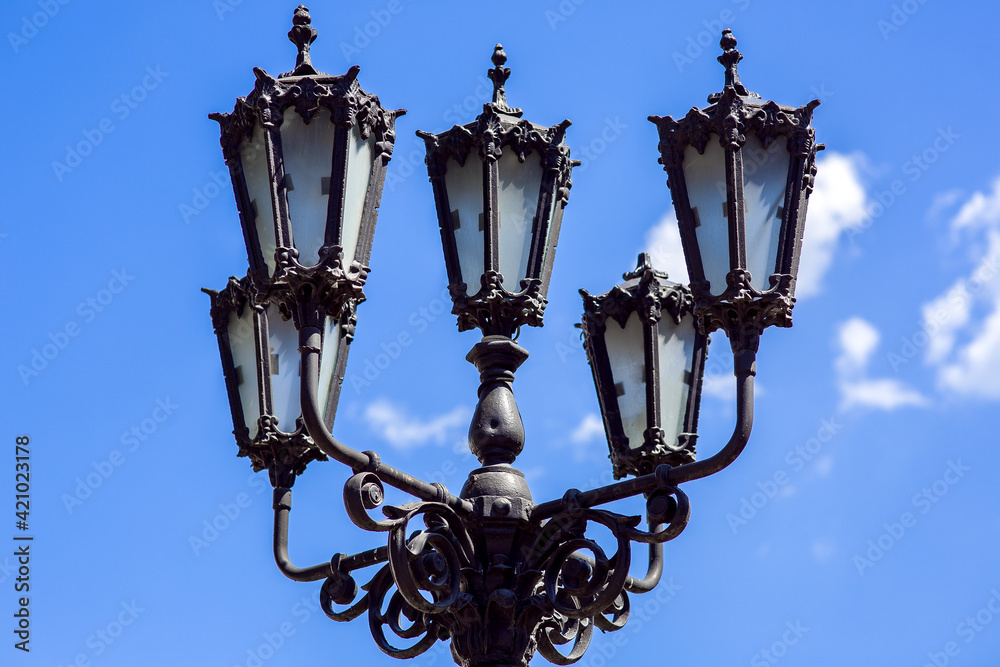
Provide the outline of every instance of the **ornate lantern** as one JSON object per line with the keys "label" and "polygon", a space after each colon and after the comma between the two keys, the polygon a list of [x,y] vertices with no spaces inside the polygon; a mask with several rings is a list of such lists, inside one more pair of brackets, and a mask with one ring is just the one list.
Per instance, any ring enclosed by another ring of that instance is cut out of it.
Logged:
{"label": "ornate lantern", "polygon": [[724,51],[718,59],[726,68],[724,91],[709,96],[710,107],[693,109],[683,118],[649,116],[659,131],[660,162],[666,170],[696,305],[695,314],[703,330],[725,329],[735,349],[756,349],[760,332],[768,325],[790,326],[795,284],[807,204],[815,173],[815,154],[823,146],[815,144],[815,133],[810,124],[818,99],[798,108],[779,105],[747,90],[738,77],[737,64],[742,58],[731,31],[725,30],[720,43]]}
{"label": "ornate lantern", "polygon": [[386,170],[395,139],[394,122],[405,110],[386,111],[375,96],[362,90],[356,79],[361,68],[354,66],[344,75],[334,76],[318,72],[312,65],[308,49],[317,36],[306,7],[298,6],[288,37],[299,49],[295,70],[274,78],[259,68],[253,68],[258,81],[250,95],[238,99],[232,114],[211,113],[210,117],[221,124],[221,145],[229,168],[246,243],[251,274],[259,288],[284,281],[296,288],[303,282],[309,283],[331,303],[342,304],[348,298],[361,299]]}
{"label": "ornate lantern", "polygon": [[521,119],[522,111],[508,106],[503,87],[510,73],[502,46],[498,44],[491,59],[495,67],[487,71],[494,84],[493,102],[484,105],[483,113],[473,122],[436,135],[421,131],[416,133],[426,141],[428,173],[433,186],[454,310],[461,331],[479,328],[483,334],[511,336],[522,324],[540,326],[564,207],[568,200],[572,165],[569,149],[563,142],[568,120],[548,128]]}
{"label": "ornate lantern", "polygon": [[[203,290],[210,295],[213,325],[218,338],[221,359],[233,417],[235,437],[240,448],[239,455],[250,457],[255,470],[274,469],[276,457],[291,473],[300,474],[310,460],[327,458],[313,444],[303,425],[299,394],[300,380],[298,344],[298,334],[293,323],[276,302],[259,301],[249,278],[231,279],[223,291]],[[332,427],[354,324],[353,311],[347,310],[339,320],[328,316],[322,334],[319,391],[320,412],[328,429]]]}
{"label": "ornate lantern", "polygon": [[616,478],[650,473],[660,464],[680,465],[694,461],[697,421],[708,338],[696,329],[692,310],[693,300],[687,287],[666,280],[667,275],[653,269],[647,255],[639,254],[637,269],[622,276],[627,281],[599,297],[580,290],[584,303],[583,328],[585,349],[593,372]]}

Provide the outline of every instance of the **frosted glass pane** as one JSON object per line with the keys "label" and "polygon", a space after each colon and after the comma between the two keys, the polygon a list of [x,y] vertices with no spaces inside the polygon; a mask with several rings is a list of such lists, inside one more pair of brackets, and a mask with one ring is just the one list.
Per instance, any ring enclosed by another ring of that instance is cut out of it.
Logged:
{"label": "frosted glass pane", "polygon": [[728,219],[725,213],[727,195],[726,190],[725,152],[719,143],[719,136],[712,133],[702,156],[691,146],[685,147],[683,168],[690,205],[694,209],[697,239],[699,244],[706,279],[710,282],[712,294],[721,294],[726,288],[725,276],[730,272]]}
{"label": "frosted glass pane", "polygon": [[467,284],[469,295],[477,293],[481,286],[480,278],[484,272],[483,189],[483,164],[474,150],[468,156],[463,167],[454,160],[450,158],[446,166],[445,182],[455,231],[455,239],[458,252],[462,281]]}
{"label": "frosted glass pane", "polygon": [[374,135],[370,135],[367,140],[362,139],[357,124],[351,130],[349,140],[349,155],[347,169],[347,184],[345,198],[341,245],[343,249],[344,265],[346,269],[355,258],[365,200],[373,165],[374,143]]}
{"label": "frosted glass pane", "polygon": [[676,325],[668,314],[664,314],[659,323],[659,354],[661,426],[665,433],[665,440],[668,445],[676,444],[678,435],[682,432],[691,383],[695,332],[693,316],[689,314],[682,317],[680,325]]}
{"label": "frosted glass pane", "polygon": [[299,253],[298,261],[305,266],[315,266],[319,260],[319,249],[324,244],[327,215],[329,180],[332,172],[333,148],[335,127],[330,121],[330,112],[322,108],[307,125],[298,113],[290,108],[285,110],[281,131],[286,186],[293,243]]}
{"label": "frosted glass pane", "polygon": [[235,312],[230,314],[227,329],[230,349],[236,374],[237,387],[242,408],[245,425],[249,428],[251,440],[256,436],[258,429],[257,421],[260,416],[258,382],[257,376],[253,309],[246,305],[240,318]]}
{"label": "frosted glass pane", "polygon": [[329,397],[335,388],[336,379],[335,375],[341,335],[341,327],[334,318],[327,317],[324,331],[320,364],[319,390],[318,394],[321,417],[327,422],[327,410]]}
{"label": "frosted glass pane", "polygon": [[535,152],[527,156],[524,163],[520,163],[513,151],[508,147],[499,159],[499,201],[500,219],[499,242],[499,269],[504,278],[503,285],[510,292],[520,292],[520,280],[526,277],[532,236],[533,221],[537,208],[543,171],[539,154]]}
{"label": "frosted glass pane", "polygon": [[626,322],[624,329],[611,319],[607,320],[606,331],[604,337],[616,390],[618,405],[625,434],[628,439],[630,448],[634,449],[643,445],[643,432],[647,429],[646,406],[646,394],[643,326],[638,313],[632,313]]}
{"label": "frosted glass pane", "polygon": [[755,289],[762,290],[769,288],[769,277],[775,270],[781,224],[779,213],[783,211],[785,190],[790,155],[783,140],[776,141],[765,151],[759,138],[748,132],[743,150],[744,195],[746,204],[747,267],[752,277],[751,284]]}
{"label": "frosted glass pane", "polygon": [[254,129],[251,141],[242,143],[240,154],[251,207],[249,214],[253,219],[252,223],[256,228],[263,257],[269,269],[269,273],[273,274],[275,267],[274,257],[276,246],[274,224],[274,216],[270,193],[270,181],[265,150],[263,129],[258,124]]}
{"label": "frosted glass pane", "polygon": [[278,420],[278,429],[289,434],[295,431],[295,419],[302,413],[299,399],[300,385],[299,375],[298,334],[291,320],[283,320],[276,305],[269,305],[267,311],[271,379],[270,377],[273,414]]}

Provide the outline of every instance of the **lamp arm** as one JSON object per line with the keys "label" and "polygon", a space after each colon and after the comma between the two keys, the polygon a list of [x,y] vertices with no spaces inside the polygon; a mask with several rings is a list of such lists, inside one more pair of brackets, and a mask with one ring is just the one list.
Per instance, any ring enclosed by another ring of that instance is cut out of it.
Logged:
{"label": "lamp arm", "polygon": [[732,436],[723,449],[706,459],[682,465],[671,469],[668,476],[669,481],[675,485],[712,475],[726,468],[738,458],[749,441],[753,424],[754,408],[754,377],[756,373],[755,350],[747,350],[734,351],[734,373],[736,377],[736,404],[737,408],[736,425]]}
{"label": "lamp arm", "polygon": [[652,591],[658,584],[661,578],[663,570],[663,543],[658,543],[654,542],[649,544],[649,562],[646,576],[640,580],[630,576],[626,581],[625,588],[628,592],[637,593],[646,593]]}
{"label": "lamp arm", "polygon": [[297,567],[291,563],[288,553],[288,517],[291,506],[291,489],[284,487],[276,487],[273,492],[274,522],[273,547],[275,561],[280,572],[293,581],[305,582],[325,579],[336,574],[330,562],[320,564],[304,568]]}
{"label": "lamp arm", "polygon": [[288,554],[288,538],[289,514],[291,507],[291,488],[279,487],[273,491],[274,522],[273,547],[275,562],[280,572],[293,581],[306,582],[340,576],[348,572],[388,561],[388,547],[380,547],[348,556],[340,554],[330,561],[312,566],[303,568],[293,565]]}
{"label": "lamp arm", "polygon": [[426,501],[442,502],[461,514],[469,514],[472,510],[472,503],[453,495],[441,484],[429,484],[395,468],[381,463],[375,452],[359,452],[337,441],[327,428],[320,415],[318,396],[319,359],[321,348],[321,332],[317,327],[306,326],[299,331],[299,343],[301,358],[301,388],[300,392],[303,422],[318,448],[330,457],[348,466],[357,473],[368,470],[375,473],[386,483],[409,494]]}
{"label": "lamp arm", "polygon": [[571,488],[562,499],[550,501],[535,506],[532,511],[532,518],[538,520],[548,518],[572,506],[587,508],[658,490],[667,490],[684,482],[702,478],[723,470],[739,457],[749,440],[753,422],[754,384],[756,351],[752,350],[740,350],[733,353],[737,386],[737,422],[732,436],[723,449],[707,459],[675,467],[662,464],[652,473],[582,492]]}

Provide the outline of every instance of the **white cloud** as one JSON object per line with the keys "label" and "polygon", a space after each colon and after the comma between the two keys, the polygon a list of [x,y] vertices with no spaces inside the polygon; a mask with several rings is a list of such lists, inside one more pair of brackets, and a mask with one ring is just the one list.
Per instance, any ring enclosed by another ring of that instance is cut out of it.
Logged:
{"label": "white cloud", "polygon": [[926,352],[926,360],[933,364],[941,363],[950,355],[955,345],[957,334],[967,326],[970,319],[972,302],[968,295],[964,279],[957,282],[945,293],[922,306],[922,313],[925,330],[934,334],[929,336]]}
{"label": "white cloud", "polygon": [[467,428],[471,417],[471,410],[465,406],[458,406],[449,412],[427,420],[422,420],[412,417],[386,399],[377,399],[364,408],[363,416],[369,427],[392,446],[403,450],[416,448],[429,442],[444,444],[456,428]]}
{"label": "white cloud", "polygon": [[855,316],[842,324],[838,332],[839,345],[842,351],[841,355],[837,361],[838,369],[845,373],[863,372],[868,366],[871,356],[878,344],[880,335],[877,329],[868,322]]}
{"label": "white cloud", "polygon": [[996,228],[1000,222],[1000,175],[992,183],[992,191],[986,194],[976,191],[961,208],[951,223],[952,230],[956,232],[967,227],[987,227],[992,226]]}
{"label": "white cloud", "polygon": [[953,362],[943,365],[940,369],[939,378],[940,384],[958,394],[1000,400],[1000,304],[994,303],[992,312],[983,323],[982,327],[972,340],[958,351]]}
{"label": "white cloud", "polygon": [[671,208],[654,227],[647,232],[644,247],[650,255],[651,262],[656,269],[667,272],[671,281],[686,285],[690,281],[680,239],[678,223],[674,212]]}
{"label": "white cloud", "polygon": [[570,436],[570,440],[574,443],[581,444],[587,443],[599,436],[603,436],[605,432],[603,422],[599,416],[593,413],[588,413],[581,421],[579,425],[574,429]]}
{"label": "white cloud", "polygon": [[869,407],[889,411],[908,406],[919,407],[926,406],[929,402],[920,393],[907,387],[898,380],[886,378],[884,379],[865,379],[841,382],[842,409],[848,409],[854,407]]}
{"label": "white cloud", "polygon": [[729,403],[735,402],[736,394],[736,389],[734,376],[730,374],[722,375],[718,374],[704,376],[702,387],[702,396],[710,396],[719,400]]}
{"label": "white cloud", "polygon": [[950,222],[950,229],[956,241],[961,238],[963,250],[972,249],[980,257],[967,275],[957,280],[944,292],[922,306],[923,332],[926,336],[925,360],[936,368],[938,387],[961,396],[1000,400],[1000,268],[1000,176],[993,181],[990,192],[975,192],[962,205]]}
{"label": "white cloud", "polygon": [[832,263],[840,235],[847,229],[860,226],[865,219],[868,201],[860,173],[867,161],[863,154],[855,153],[848,155],[831,152],[824,153],[817,166],[817,175],[814,190],[810,196],[795,296],[800,299],[816,295],[822,291],[822,282]]}
{"label": "white cloud", "polygon": [[879,344],[880,334],[872,324],[856,316],[844,322],[838,330],[838,346],[841,352],[834,362],[841,396],[841,408],[867,407],[889,411],[908,406],[922,407],[928,404],[927,398],[898,380],[889,378],[875,379],[866,377],[872,354]]}
{"label": "white cloud", "polygon": [[935,194],[930,207],[927,213],[927,219],[935,219],[941,212],[951,207],[959,201],[963,195],[962,190],[957,188]]}
{"label": "white cloud", "polygon": [[[824,153],[819,161],[815,187],[810,197],[796,292],[797,299],[808,298],[822,292],[822,280],[831,266],[840,236],[847,229],[860,226],[865,219],[868,199],[859,174],[867,162],[863,154],[855,153],[848,155],[831,152]],[[656,268],[667,271],[672,281],[687,284],[689,279],[674,211],[670,210],[647,233],[644,246]]]}

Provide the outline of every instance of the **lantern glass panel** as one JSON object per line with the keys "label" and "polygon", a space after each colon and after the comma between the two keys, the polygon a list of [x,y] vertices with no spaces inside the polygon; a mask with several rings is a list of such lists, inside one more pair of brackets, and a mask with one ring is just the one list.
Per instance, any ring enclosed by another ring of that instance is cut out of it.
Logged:
{"label": "lantern glass panel", "polygon": [[270,356],[270,382],[273,414],[277,418],[279,431],[292,434],[296,428],[296,420],[301,414],[299,395],[300,389],[298,343],[298,334],[292,320],[284,320],[275,304],[267,306],[266,312],[268,328],[268,342],[269,348],[267,352]]}
{"label": "lantern glass panel", "polygon": [[508,147],[498,160],[500,225],[499,234],[499,269],[504,279],[502,284],[510,292],[520,292],[520,281],[526,277],[532,238],[534,216],[537,210],[543,173],[539,153],[535,152],[527,155],[524,162],[520,162],[513,150]]}
{"label": "lantern glass panel", "polygon": [[727,193],[725,159],[725,151],[720,144],[718,135],[711,134],[703,154],[699,154],[694,146],[686,146],[684,150],[683,170],[704,272],[712,294],[721,294],[726,288],[726,276],[730,270],[729,241],[729,224],[727,210]]}
{"label": "lantern glass panel", "polygon": [[269,269],[269,274],[273,274],[275,267],[275,253],[276,247],[274,217],[270,191],[270,178],[265,150],[264,131],[261,126],[255,125],[251,139],[243,143],[240,149],[240,156],[251,210],[246,212],[247,224],[255,226],[263,258]]}
{"label": "lantern glass panel", "polygon": [[328,415],[329,409],[329,398],[336,388],[336,370],[341,340],[341,326],[335,318],[327,317],[324,331],[321,355],[318,399],[321,416],[327,425],[331,425],[333,414]]}
{"label": "lantern glass panel", "polygon": [[646,404],[646,370],[644,354],[644,326],[637,312],[633,312],[629,316],[623,329],[614,319],[607,319],[604,337],[614,384],[613,390],[616,395],[624,433],[628,440],[630,449],[638,449],[644,442],[643,434],[647,427]]}
{"label": "lantern glass panel", "polygon": [[357,124],[351,127],[348,139],[349,147],[347,170],[347,179],[342,227],[341,245],[343,249],[343,266],[348,267],[356,259],[358,243],[364,210],[364,206],[374,162],[374,133],[367,139],[362,138]]}
{"label": "lantern glass panel", "polygon": [[315,266],[319,260],[319,249],[324,244],[327,219],[329,180],[332,171],[333,149],[335,126],[330,122],[330,110],[321,109],[307,125],[298,113],[290,108],[285,110],[281,132],[285,179],[293,243],[299,254],[298,261],[305,266]]}
{"label": "lantern glass panel", "polygon": [[692,381],[692,370],[695,336],[695,328],[693,314],[687,314],[683,316],[679,325],[675,325],[673,319],[664,312],[658,324],[660,403],[660,422],[668,445],[676,443],[679,435],[684,430],[684,423]]}
{"label": "lantern glass panel", "polygon": [[227,329],[229,347],[236,376],[236,382],[245,424],[249,430],[251,439],[256,436],[260,414],[259,384],[257,374],[254,320],[254,309],[246,304],[241,315],[234,312],[230,313]]}
{"label": "lantern glass panel", "polygon": [[762,291],[769,287],[769,276],[775,272],[790,156],[784,141],[774,141],[766,151],[757,135],[748,132],[743,150],[743,162],[747,255],[747,268],[751,274],[751,286]]}
{"label": "lantern glass panel", "polygon": [[453,159],[449,159],[446,166],[445,180],[460,267],[461,280],[467,284],[469,293],[474,294],[480,290],[480,279],[484,272],[483,163],[475,153],[470,153],[462,167]]}

